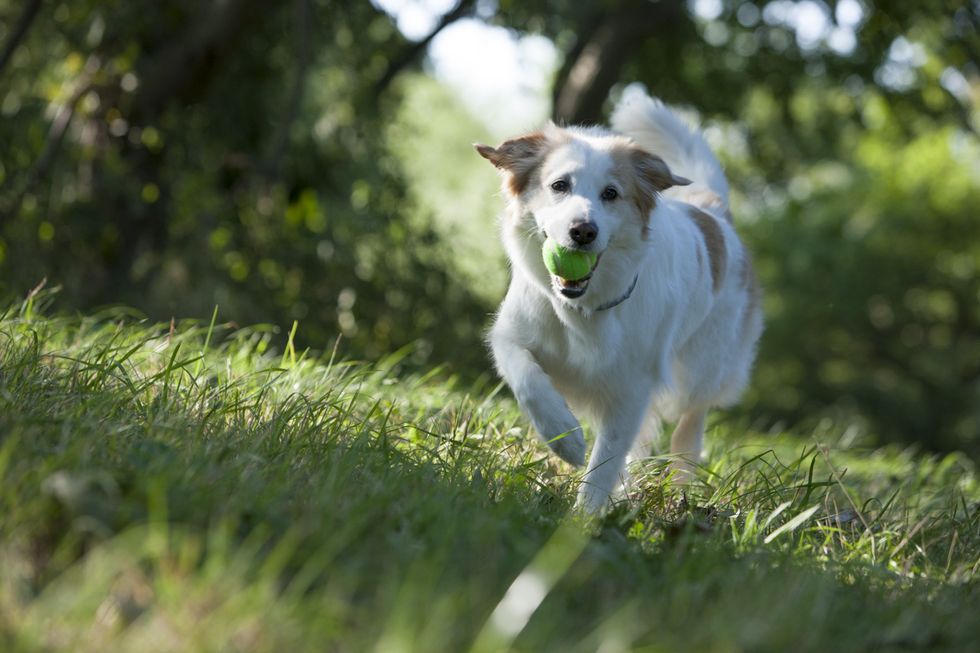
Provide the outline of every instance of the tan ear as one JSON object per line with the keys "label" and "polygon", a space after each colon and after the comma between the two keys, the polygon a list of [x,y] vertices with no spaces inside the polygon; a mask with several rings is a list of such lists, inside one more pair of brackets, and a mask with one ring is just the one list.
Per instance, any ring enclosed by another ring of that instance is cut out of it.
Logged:
{"label": "tan ear", "polygon": [[641,179],[646,184],[654,191],[658,192],[674,186],[680,186],[692,184],[691,180],[673,174],[663,159],[638,148],[632,152],[633,163]]}
{"label": "tan ear", "polygon": [[543,157],[548,139],[542,132],[535,132],[530,134],[506,141],[496,148],[481,144],[474,144],[476,151],[483,157],[489,161],[505,175],[507,189],[515,195],[519,195],[526,187],[532,173]]}
{"label": "tan ear", "polygon": [[663,159],[631,144],[614,150],[615,155],[620,164],[624,179],[629,185],[627,193],[637,209],[643,226],[644,238],[647,232],[647,219],[656,202],[656,194],[672,186],[691,184],[690,180],[673,174]]}

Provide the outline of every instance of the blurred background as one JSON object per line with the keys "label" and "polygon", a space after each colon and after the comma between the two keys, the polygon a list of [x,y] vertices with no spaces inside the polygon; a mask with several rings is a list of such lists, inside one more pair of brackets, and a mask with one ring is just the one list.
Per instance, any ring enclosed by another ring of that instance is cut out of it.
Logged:
{"label": "blurred background", "polygon": [[127,305],[154,319],[209,318],[217,304],[221,321],[276,324],[285,334],[297,320],[299,345],[330,351],[339,333],[341,356],[372,360],[407,346],[406,366],[422,371],[438,365],[466,382],[488,377],[490,366],[481,338],[508,279],[494,221],[502,204],[494,171],[470,149],[474,140],[494,143],[553,118],[562,122],[602,122],[626,83],[637,82],[702,121],[732,180],[735,219],[755,253],[765,289],[768,325],[751,394],[735,414],[764,427],[848,424],[877,442],[908,442],[932,450],[962,449],[980,455],[980,67],[980,1],[743,0],[525,0],[283,0],[0,0],[0,295],[21,297],[42,282],[61,287],[56,309],[90,312],[108,304]]}

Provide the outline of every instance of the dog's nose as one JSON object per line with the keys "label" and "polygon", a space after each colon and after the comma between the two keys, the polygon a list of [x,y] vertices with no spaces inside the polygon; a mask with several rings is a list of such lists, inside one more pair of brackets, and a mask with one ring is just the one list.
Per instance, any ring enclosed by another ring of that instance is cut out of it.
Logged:
{"label": "dog's nose", "polygon": [[583,221],[572,223],[569,231],[569,235],[574,242],[580,245],[586,245],[592,242],[596,239],[598,232],[597,226],[593,222]]}

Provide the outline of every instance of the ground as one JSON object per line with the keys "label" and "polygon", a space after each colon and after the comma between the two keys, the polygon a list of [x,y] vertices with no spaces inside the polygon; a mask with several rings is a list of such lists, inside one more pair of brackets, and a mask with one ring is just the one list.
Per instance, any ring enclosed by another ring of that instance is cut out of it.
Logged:
{"label": "ground", "polygon": [[0,321],[0,644],[4,651],[501,651],[844,651],[971,650],[980,637],[980,485],[973,462],[961,455],[933,456],[910,449],[876,448],[847,424],[826,423],[814,432],[761,431],[718,415],[708,432],[708,464],[686,490],[664,479],[664,459],[643,461],[627,498],[603,520],[587,521],[571,511],[579,472],[549,456],[496,380],[464,388],[442,369],[421,377],[398,373],[401,353],[370,363],[342,362],[343,355],[272,352],[273,330],[192,323],[152,325],[120,310],[90,316],[58,317],[35,300],[9,307]]}

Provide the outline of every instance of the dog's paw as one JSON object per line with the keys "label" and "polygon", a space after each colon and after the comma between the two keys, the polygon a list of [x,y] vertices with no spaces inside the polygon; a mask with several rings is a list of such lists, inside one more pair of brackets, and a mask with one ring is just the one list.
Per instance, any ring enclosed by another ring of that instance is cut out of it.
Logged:
{"label": "dog's paw", "polygon": [[611,494],[591,484],[586,479],[579,487],[577,499],[575,505],[575,510],[586,516],[593,517],[600,517],[606,513],[612,506],[612,498]]}
{"label": "dog's paw", "polygon": [[581,467],[585,461],[586,446],[581,425],[560,398],[556,396],[556,400],[551,402],[531,401],[521,402],[530,418],[535,430],[555,454],[570,464]]}
{"label": "dog's paw", "polygon": [[548,439],[547,443],[554,453],[567,462],[576,466],[582,466],[585,461],[586,444],[583,436],[581,426]]}

